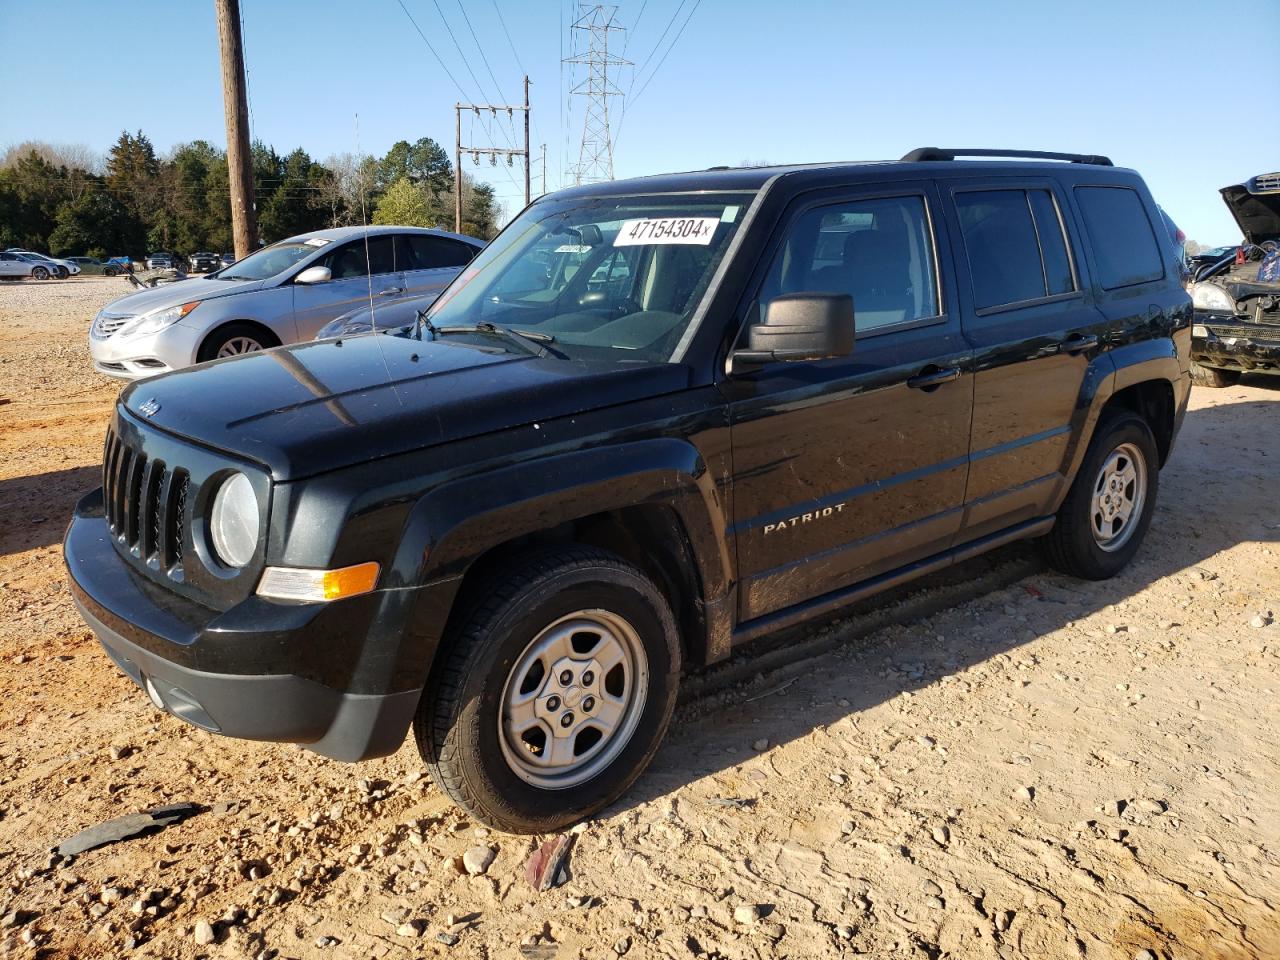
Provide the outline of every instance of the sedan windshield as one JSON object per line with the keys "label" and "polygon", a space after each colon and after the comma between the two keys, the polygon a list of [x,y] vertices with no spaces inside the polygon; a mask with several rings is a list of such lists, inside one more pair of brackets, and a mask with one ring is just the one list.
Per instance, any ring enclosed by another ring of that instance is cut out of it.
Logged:
{"label": "sedan windshield", "polygon": [[600,197],[541,201],[527,210],[475,259],[445,292],[430,313],[431,324],[442,330],[490,324],[524,333],[552,336],[559,352],[572,358],[668,362],[677,350],[747,210],[752,194],[709,194]]}
{"label": "sedan windshield", "polygon": [[239,261],[217,275],[219,279],[230,280],[262,280],[274,277],[286,271],[307,257],[315,253],[325,244],[320,242],[292,241],[284,241],[259,250]]}

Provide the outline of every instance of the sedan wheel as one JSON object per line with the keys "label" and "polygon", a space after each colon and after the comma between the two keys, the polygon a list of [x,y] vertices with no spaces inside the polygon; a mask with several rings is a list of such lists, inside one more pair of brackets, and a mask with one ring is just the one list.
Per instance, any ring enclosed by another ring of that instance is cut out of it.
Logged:
{"label": "sedan wheel", "polygon": [[34,279],[43,281],[49,279],[50,275],[49,271],[45,268],[41,266],[38,266],[33,269],[32,274]]}
{"label": "sedan wheel", "polygon": [[249,353],[262,351],[263,347],[261,343],[249,336],[236,336],[227,340],[216,353],[217,358],[231,357]]}

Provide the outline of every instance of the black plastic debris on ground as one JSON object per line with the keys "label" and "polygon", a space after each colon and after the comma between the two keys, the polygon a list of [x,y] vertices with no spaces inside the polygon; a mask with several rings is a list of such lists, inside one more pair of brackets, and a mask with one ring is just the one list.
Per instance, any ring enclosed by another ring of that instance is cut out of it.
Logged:
{"label": "black plastic debris on ground", "polygon": [[184,820],[200,812],[202,808],[195,803],[179,803],[159,807],[117,818],[83,830],[61,842],[53,851],[59,855],[69,857],[112,843],[132,838]]}

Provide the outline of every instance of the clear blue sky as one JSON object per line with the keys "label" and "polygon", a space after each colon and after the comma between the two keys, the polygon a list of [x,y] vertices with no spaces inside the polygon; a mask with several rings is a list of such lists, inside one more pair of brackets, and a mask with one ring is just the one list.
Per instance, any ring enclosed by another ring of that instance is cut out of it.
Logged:
{"label": "clear blue sky", "polygon": [[[1231,5],[1194,2],[844,2],[737,0],[621,0],[618,21],[634,29],[612,37],[636,67],[622,70],[620,87],[633,93],[615,150],[618,177],[729,163],[894,158],[915,146],[1002,146],[1104,153],[1143,173],[1158,200],[1195,240],[1211,245],[1239,238],[1216,190],[1260,172],[1280,169],[1280,125],[1263,86],[1276,78],[1271,63],[1280,34],[1280,0]],[[253,133],[283,152],[301,144],[315,157],[356,150],[355,114],[359,114],[359,149],[381,155],[395,140],[431,136],[452,151],[455,100],[474,99],[518,98],[521,73],[491,0],[462,0],[497,82],[478,54],[457,0],[403,0],[449,70],[442,69],[395,0],[361,2],[242,0]],[[0,80],[8,91],[0,118],[0,147],[26,139],[84,143],[104,152],[123,129],[143,129],[161,151],[192,138],[224,142],[213,0],[190,0],[143,8],[78,0],[37,4],[44,26],[12,30],[16,0],[3,0],[6,26],[0,34]],[[497,0],[520,61],[534,80],[535,147],[548,143],[548,186],[554,189],[575,157],[582,117],[581,98],[568,97],[571,4],[563,0]],[[474,166],[464,157],[464,166],[495,185],[510,211],[520,207],[521,172]],[[443,24],[436,2],[472,64],[473,79]],[[542,175],[535,156],[535,193]],[[613,101],[615,119],[627,100]]]}

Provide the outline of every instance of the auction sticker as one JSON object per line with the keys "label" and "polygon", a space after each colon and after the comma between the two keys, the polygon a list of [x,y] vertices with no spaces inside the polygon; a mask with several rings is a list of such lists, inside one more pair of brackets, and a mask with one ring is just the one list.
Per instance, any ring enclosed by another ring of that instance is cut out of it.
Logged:
{"label": "auction sticker", "polygon": [[676,244],[709,245],[720,219],[716,217],[672,217],[637,219],[624,221],[614,240],[614,246]]}

